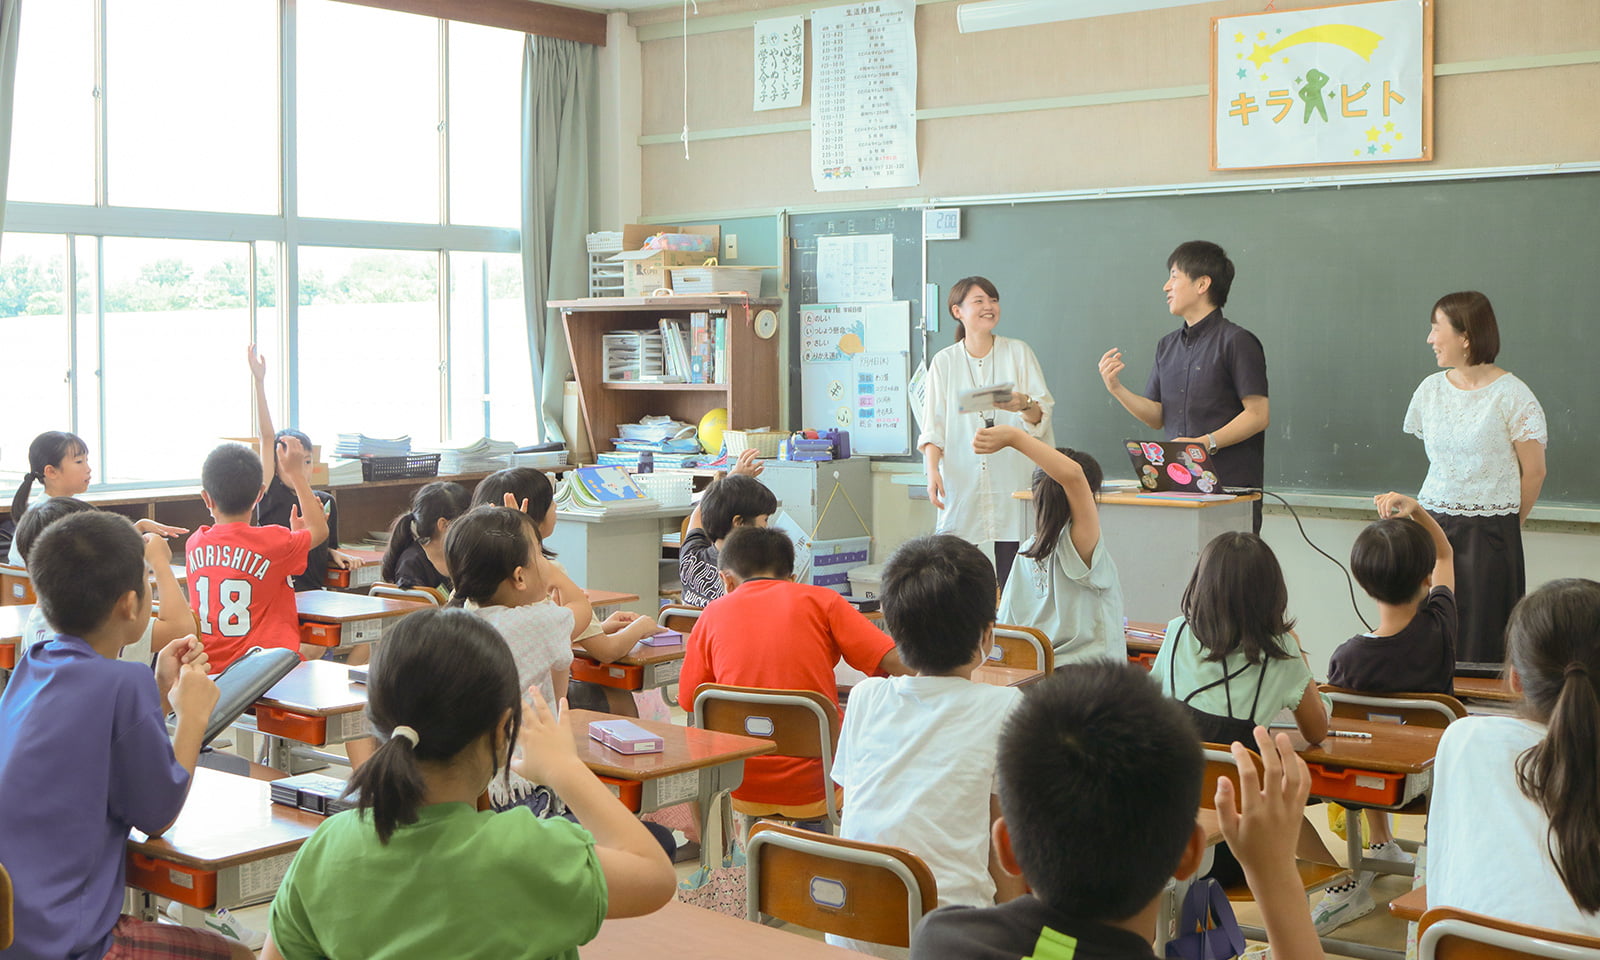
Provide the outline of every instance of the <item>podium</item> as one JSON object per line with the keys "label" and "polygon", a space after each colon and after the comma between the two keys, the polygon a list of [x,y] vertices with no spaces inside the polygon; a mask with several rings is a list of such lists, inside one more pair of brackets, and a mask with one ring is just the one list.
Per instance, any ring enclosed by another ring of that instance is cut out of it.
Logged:
{"label": "podium", "polygon": [[1221,533],[1232,531],[1251,532],[1253,505],[1260,494],[1251,494],[1220,501],[1186,501],[1149,498],[1127,493],[1110,493],[1100,498],[1102,539],[1116,563],[1123,595],[1125,616],[1131,620],[1165,623],[1179,615],[1182,596],[1204,546]]}

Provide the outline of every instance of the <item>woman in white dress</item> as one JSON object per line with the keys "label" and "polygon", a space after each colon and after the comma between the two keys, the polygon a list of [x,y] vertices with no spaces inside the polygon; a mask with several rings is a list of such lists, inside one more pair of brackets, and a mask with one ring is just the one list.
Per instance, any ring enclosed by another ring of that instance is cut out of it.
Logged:
{"label": "woman in white dress", "polygon": [[[918,445],[925,459],[930,500],[939,511],[936,532],[956,534],[992,554],[1000,583],[1004,585],[1021,541],[1032,534],[1025,503],[1011,497],[1014,492],[1030,488],[1033,462],[1011,447],[986,456],[972,451],[972,438],[985,425],[1012,425],[1054,447],[1050,415],[1053,404],[1040,364],[1026,342],[995,335],[1000,318],[1000,302],[997,288],[984,277],[967,277],[951,286],[947,306],[956,323],[956,343],[935,355],[929,369]],[[960,394],[1006,382],[1015,384],[1011,400],[984,414],[958,412]]]}
{"label": "woman in white dress", "polygon": [[1459,670],[1469,672],[1499,671],[1505,659],[1505,626],[1513,607],[1525,592],[1525,568],[1520,529],[1539,496],[1546,473],[1545,451],[1548,435],[1544,413],[1532,391],[1521,379],[1494,364],[1501,343],[1493,307],[1482,293],[1468,291],[1445,295],[1434,306],[1428,339],[1442,371],[1426,378],[1415,391],[1404,420],[1404,430],[1423,439],[1430,466],[1417,500],[1442,526],[1454,550],[1460,628],[1456,656]]}

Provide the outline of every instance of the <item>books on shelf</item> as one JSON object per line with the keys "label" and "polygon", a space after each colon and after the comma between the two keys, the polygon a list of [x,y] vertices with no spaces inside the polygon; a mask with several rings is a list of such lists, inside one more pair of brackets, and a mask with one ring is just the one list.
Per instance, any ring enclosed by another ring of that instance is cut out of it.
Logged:
{"label": "books on shelf", "polygon": [[361,433],[340,433],[334,456],[350,458],[366,456],[403,456],[411,452],[411,439],[408,435],[389,439],[370,437]]}
{"label": "books on shelf", "polygon": [[557,488],[556,501],[559,506],[572,511],[604,515],[657,508],[659,503],[642,492],[620,466],[579,467],[570,472]]}

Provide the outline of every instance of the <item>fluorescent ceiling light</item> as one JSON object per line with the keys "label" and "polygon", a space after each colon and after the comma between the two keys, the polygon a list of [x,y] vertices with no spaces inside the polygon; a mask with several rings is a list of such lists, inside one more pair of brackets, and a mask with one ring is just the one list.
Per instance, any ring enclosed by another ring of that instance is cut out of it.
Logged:
{"label": "fluorescent ceiling light", "polygon": [[967,33],[1033,25],[1050,22],[1096,17],[1154,9],[1191,5],[1210,0],[984,0],[980,2],[963,3],[957,7],[958,28],[961,33]]}

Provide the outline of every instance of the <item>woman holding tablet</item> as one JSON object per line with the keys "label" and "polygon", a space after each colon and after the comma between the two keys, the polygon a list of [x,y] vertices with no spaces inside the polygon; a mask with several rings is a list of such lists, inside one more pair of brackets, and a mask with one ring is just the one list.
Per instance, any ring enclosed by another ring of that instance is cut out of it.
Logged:
{"label": "woman holding tablet", "polygon": [[[939,511],[936,532],[955,534],[992,553],[1000,584],[1004,584],[1021,541],[1032,534],[1025,504],[1011,496],[1013,492],[1030,488],[1034,463],[1011,447],[986,455],[974,453],[971,444],[979,429],[988,425],[1013,425],[1054,446],[1050,417],[1053,401],[1034,353],[1023,341],[995,335],[1001,314],[998,290],[986,277],[963,278],[951,287],[946,305],[956,322],[956,343],[935,355],[929,367],[918,446],[925,459],[929,499]],[[982,414],[959,412],[961,395],[981,388],[1010,382],[1014,385],[1011,399]]]}
{"label": "woman holding tablet", "polygon": [[1499,671],[1505,658],[1504,631],[1512,608],[1525,592],[1525,571],[1520,529],[1539,496],[1546,472],[1545,451],[1548,436],[1544,412],[1529,387],[1519,378],[1494,364],[1501,343],[1493,307],[1481,292],[1457,292],[1440,298],[1433,309],[1428,340],[1442,371],[1426,378],[1414,392],[1402,428],[1423,440],[1430,466],[1417,500],[1442,526],[1454,550],[1460,630],[1456,656],[1458,667],[1469,672]]}

